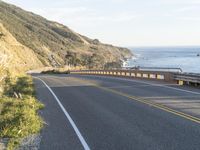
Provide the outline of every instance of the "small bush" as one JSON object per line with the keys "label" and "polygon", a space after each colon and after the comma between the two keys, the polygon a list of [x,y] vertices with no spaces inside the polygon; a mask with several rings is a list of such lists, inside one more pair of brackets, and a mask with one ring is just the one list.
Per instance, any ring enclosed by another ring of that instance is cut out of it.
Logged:
{"label": "small bush", "polygon": [[71,72],[67,70],[68,71],[65,70],[53,69],[51,70],[43,71],[40,73],[47,74],[69,74]]}
{"label": "small bush", "polygon": [[5,81],[6,84],[5,87],[4,95],[9,96],[13,96],[14,92],[19,93],[23,95],[25,95],[34,96],[35,92],[34,91],[33,84],[31,78],[27,76],[22,76],[24,77],[19,77],[16,79],[11,78],[7,77]]}

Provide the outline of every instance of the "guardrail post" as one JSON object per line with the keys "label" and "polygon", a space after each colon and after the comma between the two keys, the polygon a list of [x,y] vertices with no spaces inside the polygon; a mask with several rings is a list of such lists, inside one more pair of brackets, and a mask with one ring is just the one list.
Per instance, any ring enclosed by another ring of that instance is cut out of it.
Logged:
{"label": "guardrail post", "polygon": [[141,73],[137,73],[136,76],[137,77],[142,77],[142,74]]}
{"label": "guardrail post", "polygon": [[135,77],[136,75],[136,74],[132,72],[131,75],[131,77]]}
{"label": "guardrail post", "polygon": [[180,80],[178,80],[178,84],[180,85],[184,85],[184,81]]}

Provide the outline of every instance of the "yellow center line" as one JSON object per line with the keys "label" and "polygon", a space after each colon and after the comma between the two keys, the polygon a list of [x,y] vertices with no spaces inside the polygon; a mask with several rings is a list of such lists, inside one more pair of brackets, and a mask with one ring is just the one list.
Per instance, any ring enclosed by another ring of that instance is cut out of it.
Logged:
{"label": "yellow center line", "polygon": [[182,98],[200,98],[200,96],[159,96],[155,97],[143,97],[141,98],[148,99],[167,99],[172,98],[170,99],[177,98],[175,99]]}
{"label": "yellow center line", "polygon": [[[156,103],[148,100],[143,99],[140,97],[133,96],[119,91],[115,90],[105,87],[103,87],[95,83],[90,84],[95,87],[109,92],[114,93],[118,95],[126,97],[135,101],[137,101],[141,103],[146,104],[151,106],[162,110],[173,114],[181,117],[196,123],[200,124],[200,118],[184,113],[168,107],[161,104]],[[83,82],[87,83],[91,83],[90,81],[83,79]]]}
{"label": "yellow center line", "polygon": [[154,107],[165,111],[176,115],[189,120],[197,123],[200,124],[200,118],[184,113],[173,109],[168,107],[161,104],[160,104],[146,100],[139,97],[134,96],[126,94],[127,93],[123,93],[112,89],[107,88],[97,85],[92,85],[98,88],[102,89],[109,92],[115,93],[115,94],[123,96],[133,100],[136,101],[149,105]]}

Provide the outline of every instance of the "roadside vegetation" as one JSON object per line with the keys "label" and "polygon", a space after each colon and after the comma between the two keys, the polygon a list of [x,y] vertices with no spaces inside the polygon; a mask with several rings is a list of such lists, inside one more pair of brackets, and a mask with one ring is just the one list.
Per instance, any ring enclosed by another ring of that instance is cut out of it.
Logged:
{"label": "roadside vegetation", "polygon": [[35,134],[39,132],[43,126],[43,122],[42,118],[38,115],[37,110],[42,109],[44,105],[37,101],[35,97],[35,93],[33,84],[32,80],[30,76],[20,76],[18,77],[13,78],[11,77],[7,77],[4,82],[4,91],[1,97],[0,98],[0,138],[8,138],[9,140],[7,147],[8,150],[12,150],[16,148],[20,143],[23,138],[29,136],[27,135]]}
{"label": "roadside vegetation", "polygon": [[59,68],[55,69],[50,69],[42,71],[41,72],[41,73],[46,74],[69,74],[70,72],[70,71],[62,68]]}

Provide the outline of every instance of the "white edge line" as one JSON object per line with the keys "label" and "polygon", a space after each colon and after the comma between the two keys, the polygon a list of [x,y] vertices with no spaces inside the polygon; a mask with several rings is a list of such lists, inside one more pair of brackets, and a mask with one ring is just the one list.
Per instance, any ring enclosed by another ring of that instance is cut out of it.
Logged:
{"label": "white edge line", "polygon": [[69,114],[64,107],[56,95],[52,90],[45,82],[46,81],[44,81],[38,77],[32,77],[37,79],[39,80],[44,84],[54,97],[62,110],[69,121],[73,128],[81,143],[85,150],[90,150],[89,146],[88,145],[82,135],[72,119]]}
{"label": "white edge line", "polygon": [[[200,95],[200,93],[199,92],[195,92],[188,90],[181,89],[173,87],[167,86],[168,85],[157,84],[153,84],[148,82],[142,81],[137,81],[134,79],[127,79],[119,77],[116,79],[119,79],[123,81],[124,80],[125,81],[129,81],[139,83],[143,83],[148,85],[157,86],[163,87],[166,88],[173,89],[179,91],[185,92],[193,94]],[[109,78],[113,78],[115,77],[110,77],[102,76],[94,75],[97,77]]]}

